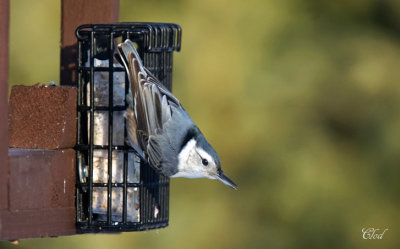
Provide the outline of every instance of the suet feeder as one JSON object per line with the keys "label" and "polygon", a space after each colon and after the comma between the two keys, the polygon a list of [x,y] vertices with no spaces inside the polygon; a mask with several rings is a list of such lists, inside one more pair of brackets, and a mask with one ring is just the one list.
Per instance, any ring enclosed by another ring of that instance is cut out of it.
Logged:
{"label": "suet feeder", "polygon": [[76,31],[76,35],[78,42],[78,62],[77,66],[78,84],[77,111],[78,118],[76,154],[77,170],[76,191],[77,229],[78,233],[97,232],[112,232],[145,230],[164,227],[168,225],[169,210],[169,179],[155,172],[145,161],[140,159],[137,152],[127,142],[126,122],[124,117],[124,113],[127,107],[126,96],[129,90],[129,82],[124,68],[115,59],[116,45],[128,38],[134,42],[146,68],[150,70],[167,88],[171,90],[172,76],[173,52],[180,50],[181,36],[181,29],[179,25],[163,23],[120,23],[118,24],[93,24],[79,26]]}

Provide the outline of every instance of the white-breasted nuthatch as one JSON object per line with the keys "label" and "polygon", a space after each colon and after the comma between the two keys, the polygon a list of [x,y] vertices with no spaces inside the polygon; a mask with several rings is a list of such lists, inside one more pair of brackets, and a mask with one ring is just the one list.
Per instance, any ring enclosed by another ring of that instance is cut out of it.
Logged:
{"label": "white-breasted nuthatch", "polygon": [[167,89],[162,85],[160,81],[145,68],[133,44],[129,39],[118,45],[118,59],[124,66],[128,75],[130,86],[129,93],[127,96],[127,101],[129,106],[126,113],[128,137],[131,145],[149,164],[153,168],[158,172],[169,177],[176,177],[197,178],[202,177],[219,180],[232,188],[236,189],[237,185],[222,172],[219,156],[213,148],[207,141],[199,129],[194,123],[177,98]]}

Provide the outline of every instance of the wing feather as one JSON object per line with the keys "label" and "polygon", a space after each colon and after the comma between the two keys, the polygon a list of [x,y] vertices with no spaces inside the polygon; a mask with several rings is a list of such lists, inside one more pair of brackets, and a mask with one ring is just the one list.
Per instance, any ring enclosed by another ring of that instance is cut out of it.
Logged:
{"label": "wing feather", "polygon": [[171,119],[171,105],[175,107],[183,108],[177,98],[148,70],[144,66],[135,48],[130,40],[126,41],[118,45],[118,53],[123,64],[127,71],[128,77],[130,84],[129,94],[132,95],[127,97],[128,105],[132,108],[128,108],[126,116],[129,128],[128,133],[131,145],[137,150],[141,150],[151,166],[157,170],[161,170],[163,157],[160,142],[156,137],[163,132],[164,125]]}
{"label": "wing feather", "polygon": [[141,149],[138,141],[137,132],[136,134],[137,129],[136,120],[134,117],[133,110],[130,108],[128,108],[125,114],[125,118],[126,118],[128,124],[127,127],[128,137],[129,141],[132,146],[138,153],[142,158],[144,158],[144,154],[142,149]]}
{"label": "wing feather", "polygon": [[168,103],[167,97],[164,95],[162,98],[162,102],[161,106],[162,110],[162,123],[165,124],[171,117],[171,109]]}
{"label": "wing feather", "polygon": [[150,136],[147,147],[148,159],[149,163],[157,170],[160,171],[162,170],[162,154],[161,149],[159,144],[154,136]]}

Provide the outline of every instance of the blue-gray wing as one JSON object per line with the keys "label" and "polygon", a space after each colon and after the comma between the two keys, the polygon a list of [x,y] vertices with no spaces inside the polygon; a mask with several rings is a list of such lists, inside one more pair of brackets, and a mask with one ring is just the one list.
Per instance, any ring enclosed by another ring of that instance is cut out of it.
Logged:
{"label": "blue-gray wing", "polygon": [[[177,173],[178,157],[181,150],[188,140],[194,137],[198,133],[198,129],[184,109],[180,106],[176,106],[174,103],[170,103],[171,114],[171,118],[163,124],[163,129],[156,135],[152,136],[151,145],[148,151],[149,159],[154,163],[158,163],[158,169],[165,175],[170,176]],[[155,142],[158,146],[154,146]]]}
{"label": "blue-gray wing", "polygon": [[166,171],[165,166],[170,164],[173,160],[177,160],[176,147],[175,143],[179,136],[185,126],[193,125],[193,123],[175,96],[161,84],[159,80],[155,77],[144,67],[140,58],[135,48],[130,40],[126,40],[125,42],[118,45],[118,50],[120,58],[127,71],[130,84],[130,92],[127,97],[129,107],[126,115],[128,126],[128,132],[129,140],[132,146],[145,156],[151,166],[157,170],[162,172]]}

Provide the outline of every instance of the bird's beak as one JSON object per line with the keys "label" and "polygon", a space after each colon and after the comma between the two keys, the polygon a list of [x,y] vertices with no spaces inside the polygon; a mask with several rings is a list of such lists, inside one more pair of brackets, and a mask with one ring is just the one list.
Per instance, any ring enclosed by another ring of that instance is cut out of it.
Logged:
{"label": "bird's beak", "polygon": [[236,190],[238,187],[232,180],[221,171],[220,172],[217,176],[216,174],[216,179],[217,179],[226,185]]}

